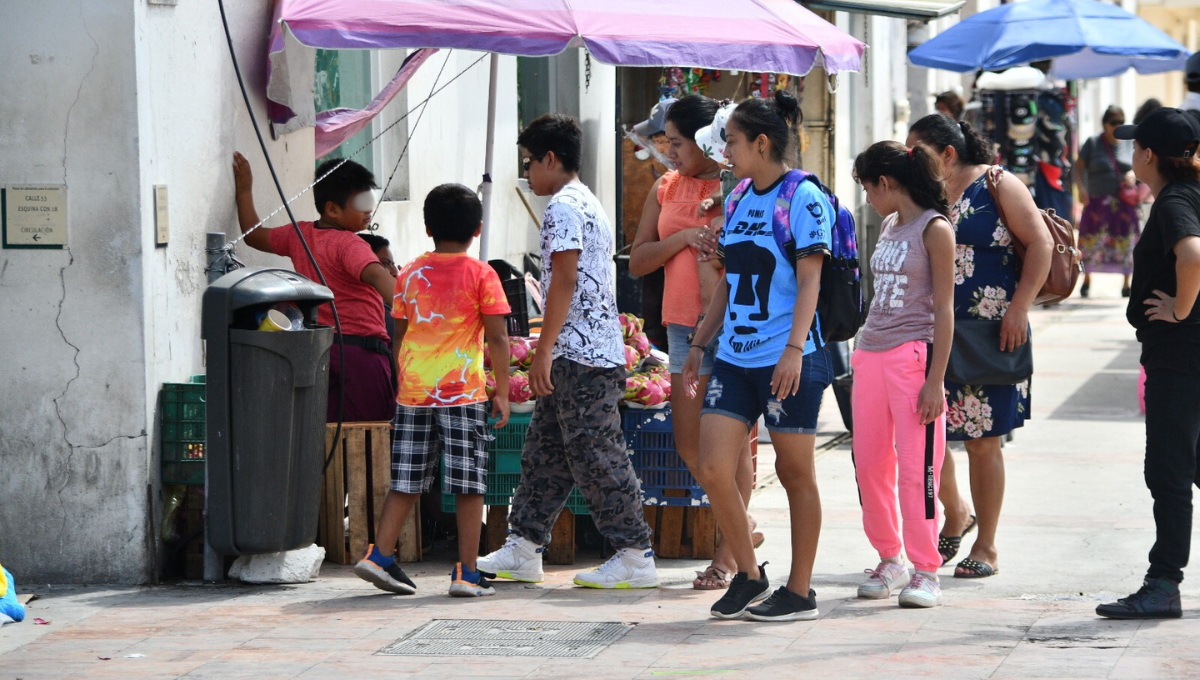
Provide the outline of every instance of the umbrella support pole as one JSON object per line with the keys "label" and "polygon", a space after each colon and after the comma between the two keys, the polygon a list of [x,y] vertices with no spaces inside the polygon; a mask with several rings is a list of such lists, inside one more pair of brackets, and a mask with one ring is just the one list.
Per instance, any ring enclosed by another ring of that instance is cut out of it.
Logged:
{"label": "umbrella support pole", "polygon": [[480,259],[486,262],[489,258],[489,240],[492,222],[492,193],[493,187],[492,176],[494,163],[499,57],[498,53],[492,53],[490,57],[489,88],[488,92],[487,125],[484,175],[481,187],[482,216],[483,226],[480,238]]}

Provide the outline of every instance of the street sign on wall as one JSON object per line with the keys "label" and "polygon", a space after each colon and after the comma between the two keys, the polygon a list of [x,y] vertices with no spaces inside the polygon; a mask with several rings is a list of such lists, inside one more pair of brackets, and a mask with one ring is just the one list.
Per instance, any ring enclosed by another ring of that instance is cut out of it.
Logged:
{"label": "street sign on wall", "polygon": [[0,187],[0,228],[2,232],[4,248],[64,249],[67,244],[67,189],[65,185],[38,185],[28,184]]}

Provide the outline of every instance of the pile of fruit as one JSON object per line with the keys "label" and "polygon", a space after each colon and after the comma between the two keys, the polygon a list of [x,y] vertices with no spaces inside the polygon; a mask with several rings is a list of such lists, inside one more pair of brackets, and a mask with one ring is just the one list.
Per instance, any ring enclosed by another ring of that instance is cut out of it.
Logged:
{"label": "pile of fruit", "polygon": [[[509,394],[509,401],[513,404],[520,404],[532,401],[534,397],[530,388],[528,372],[531,366],[538,341],[537,337],[518,337],[510,337]],[[489,399],[496,393],[496,383],[489,355],[485,350],[484,359],[487,395]]]}
{"label": "pile of fruit", "polygon": [[631,375],[627,376],[625,398],[627,406],[657,408],[669,402],[671,388],[669,375],[663,361],[647,360],[651,356],[652,346],[644,330],[644,320],[628,313],[623,313],[620,318],[625,342],[626,366]]}
{"label": "pile of fruit", "polygon": [[[670,400],[670,378],[665,365],[665,356],[658,352],[659,357],[652,357],[652,346],[644,330],[644,320],[626,312],[620,318],[625,344],[626,369],[630,372],[626,385],[625,400],[630,406],[658,408]],[[512,404],[528,403],[534,399],[529,384],[528,372],[532,364],[538,341],[536,337],[510,337],[509,400]],[[489,356],[486,351],[484,359],[487,395],[489,399],[496,393],[496,383]]]}

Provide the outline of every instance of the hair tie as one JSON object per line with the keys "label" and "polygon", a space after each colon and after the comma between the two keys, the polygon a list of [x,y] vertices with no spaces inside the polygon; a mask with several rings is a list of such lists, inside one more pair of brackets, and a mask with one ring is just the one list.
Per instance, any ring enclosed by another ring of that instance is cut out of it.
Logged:
{"label": "hair tie", "polygon": [[910,158],[914,157],[913,156],[913,148],[911,147],[907,147],[907,156]]}

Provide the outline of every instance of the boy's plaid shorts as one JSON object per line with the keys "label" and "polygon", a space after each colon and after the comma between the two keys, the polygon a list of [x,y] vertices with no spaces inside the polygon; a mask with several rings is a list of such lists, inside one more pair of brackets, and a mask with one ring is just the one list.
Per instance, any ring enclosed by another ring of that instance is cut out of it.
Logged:
{"label": "boy's plaid shorts", "polygon": [[443,494],[484,494],[486,487],[487,448],[491,438],[486,421],[487,407],[486,402],[466,405],[442,407],[417,407],[398,405],[393,423],[392,474],[391,489],[400,493],[419,494],[431,489],[437,473],[440,453],[444,459]]}

